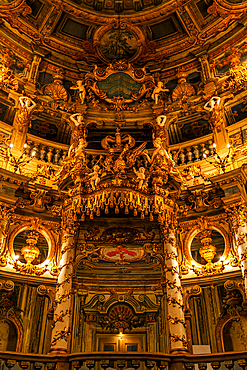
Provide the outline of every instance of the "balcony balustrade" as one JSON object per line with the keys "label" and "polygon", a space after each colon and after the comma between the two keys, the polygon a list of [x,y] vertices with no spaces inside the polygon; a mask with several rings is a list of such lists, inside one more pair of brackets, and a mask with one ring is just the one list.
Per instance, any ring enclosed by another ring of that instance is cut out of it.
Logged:
{"label": "balcony balustrade", "polygon": [[78,370],[82,367],[92,370],[97,369],[107,370],[109,367],[109,361],[114,361],[117,370],[123,370],[129,368],[136,370],[140,369],[155,370],[181,369],[188,370],[194,370],[196,365],[199,370],[206,370],[211,364],[211,369],[216,370],[236,370],[241,369],[245,370],[247,366],[247,351],[237,352],[229,352],[197,355],[189,354],[165,354],[159,353],[137,352],[99,352],[63,354],[46,354],[48,355],[10,352],[0,352],[2,369],[38,370],[57,370],[61,369]]}

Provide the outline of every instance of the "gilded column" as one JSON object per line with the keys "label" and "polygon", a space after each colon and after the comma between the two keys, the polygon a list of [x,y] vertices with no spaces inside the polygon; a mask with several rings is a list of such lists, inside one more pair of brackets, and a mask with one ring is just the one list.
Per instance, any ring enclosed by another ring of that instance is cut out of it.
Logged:
{"label": "gilded column", "polygon": [[164,238],[164,286],[166,289],[167,311],[167,317],[169,329],[170,345],[170,351],[174,353],[188,351],[187,337],[186,332],[185,325],[185,321],[183,307],[183,300],[181,284],[179,270],[179,265],[177,259],[177,251],[175,234],[172,232],[168,232],[167,234],[163,234]]}
{"label": "gilded column", "polygon": [[73,274],[74,270],[74,239],[73,235],[68,233],[64,233],[62,240],[62,245],[60,265],[60,272],[58,278],[57,290],[56,295],[55,304],[54,321],[54,325],[52,333],[51,352],[68,353],[70,350],[72,318],[71,314],[73,306],[72,283]]}

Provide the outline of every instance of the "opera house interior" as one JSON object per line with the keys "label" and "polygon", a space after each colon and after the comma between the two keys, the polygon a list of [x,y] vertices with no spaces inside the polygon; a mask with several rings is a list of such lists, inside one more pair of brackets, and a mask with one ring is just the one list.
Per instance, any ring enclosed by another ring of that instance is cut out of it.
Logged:
{"label": "opera house interior", "polygon": [[247,32],[247,0],[0,0],[0,337],[0,370],[105,370],[109,369],[158,370],[245,370],[247,366]]}

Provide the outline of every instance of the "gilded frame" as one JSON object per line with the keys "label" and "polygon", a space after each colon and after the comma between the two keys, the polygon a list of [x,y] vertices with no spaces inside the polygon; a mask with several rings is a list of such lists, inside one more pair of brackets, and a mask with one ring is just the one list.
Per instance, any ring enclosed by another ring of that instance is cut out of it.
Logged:
{"label": "gilded frame", "polygon": [[[191,248],[190,250],[192,240],[198,233],[202,231],[199,226],[200,225],[195,225],[186,236],[185,240],[184,241],[184,254],[185,258],[184,262],[186,263],[193,264],[198,267],[201,267],[202,265],[194,260],[191,254]],[[225,248],[222,256],[223,256],[224,260],[227,260],[231,248],[229,237],[227,232],[222,226],[217,223],[210,223],[209,221],[208,225],[208,229],[211,229],[217,231],[223,236],[225,243]]]}
{"label": "gilded frame", "polygon": [[[6,246],[7,248],[7,252],[15,266],[16,262],[14,257],[15,255],[14,248],[13,246],[15,237],[23,231],[28,230],[35,230],[41,234],[43,235],[47,242],[48,246],[48,254],[45,260],[41,263],[37,265],[31,265],[37,268],[41,273],[41,274],[45,272],[47,270],[46,266],[51,263],[55,256],[55,250],[56,244],[53,236],[49,230],[44,226],[37,225],[30,222],[24,222],[13,229],[10,234],[7,240]],[[26,265],[25,263],[21,263],[21,265]],[[35,268],[33,272],[35,273]]]}

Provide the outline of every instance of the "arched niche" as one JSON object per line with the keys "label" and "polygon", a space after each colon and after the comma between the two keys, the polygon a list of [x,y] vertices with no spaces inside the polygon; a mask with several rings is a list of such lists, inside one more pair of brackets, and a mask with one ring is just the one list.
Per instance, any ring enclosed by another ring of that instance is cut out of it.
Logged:
{"label": "arched niche", "polygon": [[219,352],[243,351],[247,351],[247,317],[241,316],[233,316],[227,315],[222,319],[220,320],[216,328],[216,334],[217,348]]}
{"label": "arched niche", "polygon": [[23,328],[20,322],[16,317],[12,316],[7,318],[4,317],[0,318],[0,350],[1,352],[6,351],[13,351],[20,352],[21,350],[23,339]]}

